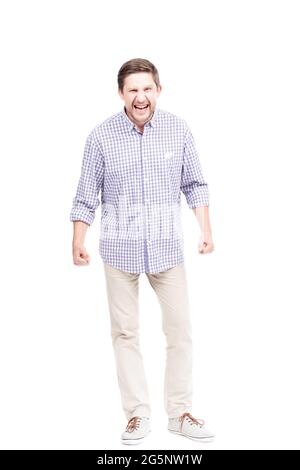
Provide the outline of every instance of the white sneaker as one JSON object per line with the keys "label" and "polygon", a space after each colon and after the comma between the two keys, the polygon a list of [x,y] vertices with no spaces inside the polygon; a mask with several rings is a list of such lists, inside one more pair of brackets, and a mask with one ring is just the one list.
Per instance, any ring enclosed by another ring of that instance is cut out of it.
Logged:
{"label": "white sneaker", "polygon": [[129,420],[126,429],[121,436],[121,440],[123,444],[127,444],[129,445],[142,443],[145,438],[151,431],[150,424],[150,417],[143,417],[135,416]]}
{"label": "white sneaker", "polygon": [[191,439],[203,442],[210,442],[214,438],[214,434],[204,426],[204,422],[202,419],[198,419],[194,418],[191,414],[186,412],[180,416],[175,418],[169,418],[168,423],[168,430],[174,433],[179,434]]}

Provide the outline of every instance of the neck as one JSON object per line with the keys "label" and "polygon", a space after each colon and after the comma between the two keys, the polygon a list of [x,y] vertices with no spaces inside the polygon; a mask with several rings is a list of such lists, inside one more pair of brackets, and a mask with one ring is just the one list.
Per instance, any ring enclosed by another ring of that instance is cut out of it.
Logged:
{"label": "neck", "polygon": [[[133,121],[136,126],[137,126],[139,130],[141,130],[142,133],[145,125],[145,124],[149,122],[152,118],[154,114],[154,110],[151,115],[147,121],[140,126],[139,124],[134,121]],[[124,105],[124,108],[125,112],[129,119],[130,119],[128,115],[126,107]]]}

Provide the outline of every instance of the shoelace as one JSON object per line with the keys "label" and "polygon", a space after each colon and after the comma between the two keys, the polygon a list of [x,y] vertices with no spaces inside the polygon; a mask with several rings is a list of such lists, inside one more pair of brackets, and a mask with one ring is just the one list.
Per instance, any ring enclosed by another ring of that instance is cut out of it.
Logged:
{"label": "shoelace", "polygon": [[183,413],[179,418],[180,424],[180,432],[182,432],[182,428],[183,424],[185,418],[187,418],[191,424],[200,425],[201,428],[205,423],[206,422],[202,419],[197,419],[193,417],[190,413],[186,412],[187,413]]}
{"label": "shoelace", "polygon": [[125,431],[132,432],[137,429],[138,429],[140,423],[141,417],[136,416],[132,418],[128,421],[128,423]]}

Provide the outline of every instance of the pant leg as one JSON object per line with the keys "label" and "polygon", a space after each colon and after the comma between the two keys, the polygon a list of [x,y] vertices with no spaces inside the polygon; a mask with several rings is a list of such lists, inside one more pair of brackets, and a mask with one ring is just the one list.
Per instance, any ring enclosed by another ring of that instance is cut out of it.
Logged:
{"label": "pant leg", "polygon": [[118,381],[123,409],[128,420],[137,415],[150,417],[150,408],[148,392],[142,356],[139,347],[139,309],[138,303],[139,281],[139,274],[125,272],[115,268],[107,263],[103,262],[106,284],[107,295],[111,324],[112,345],[113,345],[116,364]]}
{"label": "pant leg", "polygon": [[156,293],[161,307],[162,315],[162,325],[163,331],[166,337],[166,362],[164,386],[164,401],[165,409],[169,417],[176,417],[183,413],[192,411],[193,379],[192,375],[193,363],[192,329],[189,306],[186,276],[184,262],[163,272],[152,274],[146,272],[149,282]]}

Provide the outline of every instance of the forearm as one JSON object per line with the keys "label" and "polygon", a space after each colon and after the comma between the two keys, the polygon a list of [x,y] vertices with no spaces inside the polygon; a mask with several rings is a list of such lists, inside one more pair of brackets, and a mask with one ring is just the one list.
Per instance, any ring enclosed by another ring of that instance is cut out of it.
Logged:
{"label": "forearm", "polygon": [[80,245],[84,244],[85,237],[87,230],[89,226],[87,223],[80,221],[74,221],[73,224],[73,245]]}
{"label": "forearm", "polygon": [[193,208],[193,211],[197,219],[198,223],[200,227],[201,233],[211,233],[211,228],[209,214],[209,206],[199,206],[195,208]]}

